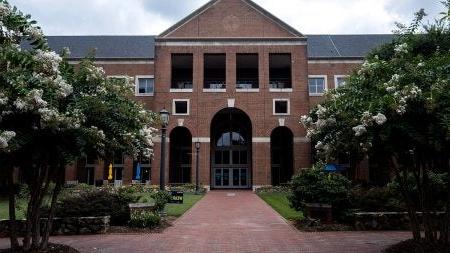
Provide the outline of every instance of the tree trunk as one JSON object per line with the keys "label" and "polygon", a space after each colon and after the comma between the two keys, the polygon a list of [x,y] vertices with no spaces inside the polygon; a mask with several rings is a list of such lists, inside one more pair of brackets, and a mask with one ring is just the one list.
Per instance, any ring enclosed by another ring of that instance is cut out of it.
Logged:
{"label": "tree trunk", "polygon": [[421,238],[420,223],[419,223],[416,210],[415,211],[414,203],[411,199],[409,192],[406,185],[407,185],[406,181],[407,175],[406,170],[403,176],[400,170],[398,164],[395,158],[393,156],[391,159],[391,167],[393,168],[400,185],[401,193],[405,201],[408,213],[410,220],[411,231],[413,235],[413,239],[420,242]]}
{"label": "tree trunk", "polygon": [[60,194],[64,178],[62,178],[64,174],[62,170],[65,168],[63,168],[58,171],[57,170],[56,182],[55,187],[53,191],[50,210],[49,213],[47,222],[44,230],[43,233],[41,244],[41,248],[42,250],[46,250],[48,246],[49,238],[50,234],[52,230],[53,220],[55,214],[57,201],[59,194]]}
{"label": "tree trunk", "polygon": [[34,171],[34,177],[38,179],[30,183],[29,186],[30,194],[30,198],[28,202],[28,204],[26,216],[26,229],[25,234],[23,240],[23,249],[26,251],[30,250],[31,246],[32,226],[32,220],[33,208],[37,199],[39,195],[39,191],[42,187],[42,181],[43,181],[42,177],[41,168],[39,168]]}
{"label": "tree trunk", "polygon": [[9,192],[9,204],[10,234],[10,240],[11,248],[12,250],[16,250],[19,248],[19,244],[17,236],[16,217],[16,201],[14,183],[14,169],[10,167],[9,176],[8,174],[9,180],[8,178]]}

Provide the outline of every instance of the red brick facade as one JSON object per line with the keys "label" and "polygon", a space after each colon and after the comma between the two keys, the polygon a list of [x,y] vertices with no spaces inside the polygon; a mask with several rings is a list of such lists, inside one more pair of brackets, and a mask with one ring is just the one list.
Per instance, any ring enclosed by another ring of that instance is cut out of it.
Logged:
{"label": "red brick facade", "polygon": [[[214,178],[212,164],[213,156],[212,145],[215,145],[211,131],[213,118],[220,110],[228,108],[237,108],[249,117],[252,125],[248,188],[252,187],[272,184],[271,133],[278,127],[287,127],[293,134],[293,153],[292,170],[296,171],[311,166],[311,146],[305,135],[305,130],[299,122],[300,116],[305,114],[323,98],[309,96],[308,83],[308,75],[327,75],[328,88],[334,88],[334,77],[338,75],[347,75],[360,64],[355,61],[308,60],[307,39],[268,14],[241,0],[223,0],[214,2],[203,10],[173,27],[156,38],[155,55],[154,62],[141,62],[131,60],[127,62],[110,62],[106,64],[100,64],[110,76],[120,75],[135,76],[143,75],[154,76],[155,84],[154,95],[134,98],[145,104],[148,109],[157,112],[164,108],[171,112],[173,99],[189,99],[189,115],[183,116],[171,115],[167,133],[169,137],[172,130],[178,127],[186,127],[192,135],[191,183],[195,183],[195,142],[200,140],[200,183],[206,186],[213,186]],[[219,92],[204,91],[204,54],[218,53],[226,55],[226,89]],[[244,53],[258,54],[258,75],[259,90],[242,91],[236,88],[236,55]],[[271,89],[269,82],[269,55],[277,53],[291,54],[291,71],[292,89],[282,90]],[[171,89],[172,54],[191,53],[193,57],[193,79],[192,90],[184,91]],[[160,156],[160,141],[156,140],[151,172],[151,184],[159,184]],[[290,115],[274,116],[273,99],[289,99]],[[84,164],[82,163],[67,170],[66,177],[68,181],[82,181]],[[124,164],[123,183],[130,183],[133,178],[133,161],[128,157]],[[95,179],[106,179],[106,165],[99,161],[95,168]],[[166,151],[166,183],[170,183],[170,144],[173,140],[169,139]]]}

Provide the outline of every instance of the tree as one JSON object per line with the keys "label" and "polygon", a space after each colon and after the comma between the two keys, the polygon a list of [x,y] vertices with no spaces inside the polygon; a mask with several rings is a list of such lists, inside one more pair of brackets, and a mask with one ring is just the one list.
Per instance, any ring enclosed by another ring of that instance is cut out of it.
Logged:
{"label": "tree", "polygon": [[[447,192],[450,187],[448,178],[450,159],[450,21],[447,17],[430,25],[421,25],[425,13],[422,9],[416,15],[414,22],[409,26],[400,25],[393,42],[382,46],[371,53],[361,67],[351,75],[344,86],[328,93],[326,101],[312,110],[309,115],[301,116],[301,122],[307,129],[308,136],[312,138],[319,158],[324,161],[332,161],[348,156],[354,165],[368,156],[382,162],[395,174],[408,208],[414,239],[421,240],[420,223],[417,211],[422,210],[426,241],[448,243],[450,193],[446,197],[445,218],[444,222],[433,222],[433,193],[430,186],[430,176],[439,173],[446,175]],[[407,183],[410,176],[414,177],[415,185],[419,193],[417,206]],[[450,0],[446,4],[450,11]]]}
{"label": "tree", "polygon": [[[114,152],[125,153],[135,157],[140,156],[152,157],[152,139],[156,131],[153,127],[157,119],[157,115],[144,109],[142,105],[132,101],[132,86],[129,80],[111,80],[106,77],[103,70],[95,66],[91,59],[86,59],[76,68],[68,63],[67,58],[70,53],[66,50],[60,55],[50,50],[42,31],[29,15],[25,15],[4,0],[0,1],[0,163],[7,171],[10,193],[11,247],[17,249],[19,244],[15,231],[15,198],[13,172],[18,169],[23,174],[30,189],[30,195],[27,212],[26,234],[23,243],[23,251],[39,250],[47,248],[57,198],[64,180],[64,173],[67,166],[86,154],[94,152],[100,157],[110,160]],[[50,216],[41,235],[40,211],[45,195],[51,191]]]}

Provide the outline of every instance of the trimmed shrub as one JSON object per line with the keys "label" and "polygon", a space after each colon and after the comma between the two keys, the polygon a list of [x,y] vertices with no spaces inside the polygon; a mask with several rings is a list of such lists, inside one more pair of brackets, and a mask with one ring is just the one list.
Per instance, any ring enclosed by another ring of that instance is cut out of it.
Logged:
{"label": "trimmed shrub", "polygon": [[160,212],[164,210],[166,204],[171,200],[171,196],[169,192],[165,191],[159,191],[152,194],[152,197],[155,201],[155,206],[158,212]]}
{"label": "trimmed shrub", "polygon": [[304,211],[305,205],[308,203],[315,203],[328,204],[332,205],[334,217],[340,220],[346,213],[349,206],[351,183],[347,178],[340,174],[332,173],[328,173],[324,171],[319,167],[315,167],[304,171],[299,175],[293,177],[291,188],[292,190],[292,194],[289,199],[293,208]]}
{"label": "trimmed shrub", "polygon": [[[104,189],[90,189],[85,191],[81,190],[73,191],[72,194],[66,192],[63,198],[60,198],[56,209],[56,217],[66,218],[67,217],[88,217],[111,216],[111,225],[126,225],[130,217],[130,213],[128,204],[135,202],[135,198],[131,194],[125,193],[120,193],[110,189],[106,188]],[[49,210],[44,210],[45,214]]]}
{"label": "trimmed shrub", "polygon": [[157,226],[161,223],[161,219],[159,215],[157,213],[151,212],[138,212],[131,215],[131,220],[130,218],[129,225],[130,227],[145,228],[152,228]]}

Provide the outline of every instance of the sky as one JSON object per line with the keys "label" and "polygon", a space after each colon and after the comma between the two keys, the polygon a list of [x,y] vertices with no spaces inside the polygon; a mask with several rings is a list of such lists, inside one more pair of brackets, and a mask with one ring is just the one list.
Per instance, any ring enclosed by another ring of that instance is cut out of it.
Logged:
{"label": "sky", "polygon": [[[10,4],[15,5],[26,14],[31,14],[34,19],[38,21],[46,35],[157,35],[207,2],[209,0],[9,0]],[[258,4],[302,33],[307,34],[354,34],[369,33],[373,34],[390,33],[395,29],[395,22],[410,23],[415,12],[421,8],[425,8],[430,20],[435,19],[442,8],[439,0],[253,0]]]}

